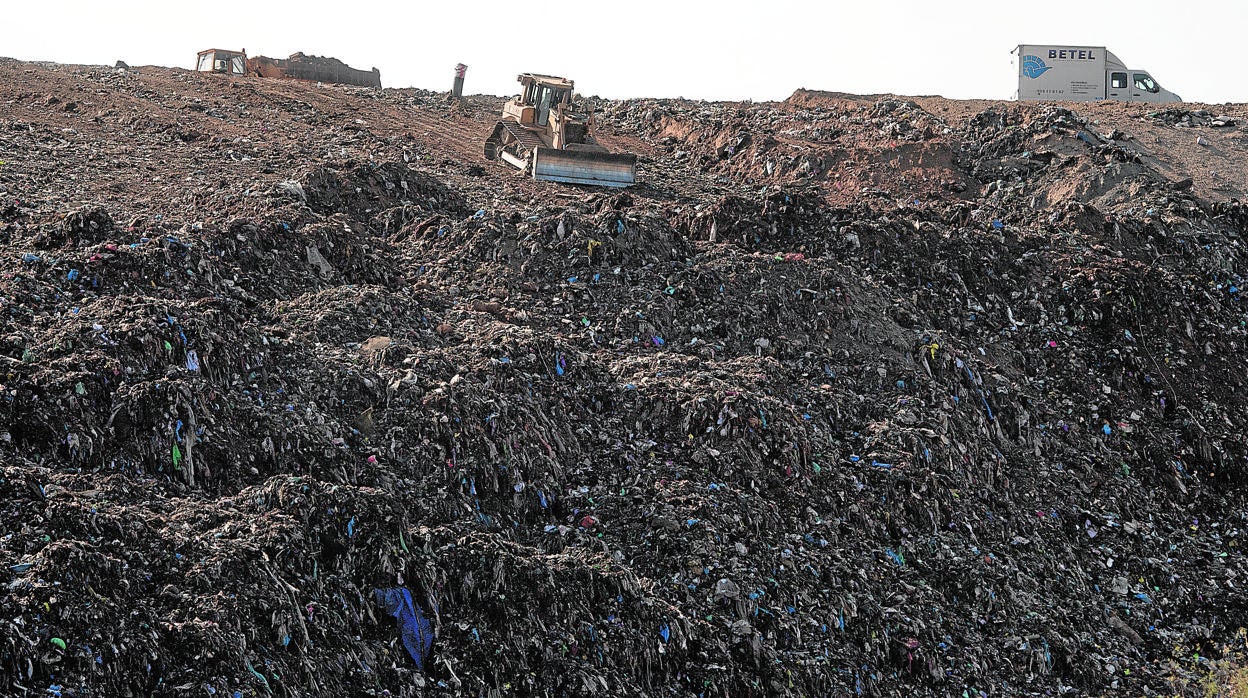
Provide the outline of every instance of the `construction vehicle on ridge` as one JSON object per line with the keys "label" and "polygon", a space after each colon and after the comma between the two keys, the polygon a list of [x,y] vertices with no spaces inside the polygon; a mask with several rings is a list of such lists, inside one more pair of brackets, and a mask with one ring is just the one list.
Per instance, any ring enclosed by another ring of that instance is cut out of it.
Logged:
{"label": "construction vehicle on ridge", "polygon": [[485,143],[484,154],[488,160],[500,159],[540,180],[625,188],[636,181],[636,155],[629,153],[611,153],[594,139],[592,116],[575,113],[572,99],[574,82],[561,77],[526,73],[518,76],[523,92],[504,105],[502,117]]}
{"label": "construction vehicle on ridge", "polygon": [[1018,57],[1018,90],[1015,96],[1021,101],[1049,100],[1058,101],[1090,101],[1109,100],[1144,103],[1172,103],[1183,102],[1178,95],[1164,88],[1144,69],[1130,69],[1114,54],[1101,46],[1036,45],[1019,45],[1015,51]]}
{"label": "construction vehicle on ridge", "polygon": [[210,72],[228,75],[291,79],[352,85],[367,87],[381,87],[380,72],[374,67],[370,72],[352,68],[336,58],[307,55],[301,52],[290,55],[288,59],[275,59],[262,56],[249,57],[245,50],[236,51],[213,48],[201,51],[197,55],[196,72]]}

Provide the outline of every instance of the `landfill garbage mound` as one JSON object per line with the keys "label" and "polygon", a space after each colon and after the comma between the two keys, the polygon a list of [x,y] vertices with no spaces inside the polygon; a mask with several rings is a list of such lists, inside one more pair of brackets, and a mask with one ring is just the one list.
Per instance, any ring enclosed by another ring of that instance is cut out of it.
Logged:
{"label": "landfill garbage mound", "polygon": [[0,683],[13,696],[793,696],[1202,695],[1240,665],[1248,623],[1242,551],[1248,458],[1245,388],[1245,171],[1227,167],[1245,147],[1243,105],[1218,106],[1219,125],[1139,106],[982,103],[800,92],[781,104],[593,99],[604,145],[639,154],[639,184],[622,193],[535,182],[478,157],[501,100],[201,74],[172,70],[0,62],[0,383]]}
{"label": "landfill garbage mound", "polygon": [[247,71],[258,76],[272,78],[288,78],[336,83],[366,87],[381,87],[380,72],[376,67],[368,71],[353,68],[333,57],[310,56],[298,51],[285,59],[277,59],[264,56],[255,56],[247,60]]}

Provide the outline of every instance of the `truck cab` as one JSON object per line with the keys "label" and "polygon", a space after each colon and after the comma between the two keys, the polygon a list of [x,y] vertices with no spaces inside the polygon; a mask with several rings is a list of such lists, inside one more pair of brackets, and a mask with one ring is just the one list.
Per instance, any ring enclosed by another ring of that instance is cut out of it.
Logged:
{"label": "truck cab", "polygon": [[1175,94],[1163,88],[1147,71],[1113,67],[1107,70],[1106,83],[1107,87],[1106,98],[1121,101],[1162,103],[1183,101]]}

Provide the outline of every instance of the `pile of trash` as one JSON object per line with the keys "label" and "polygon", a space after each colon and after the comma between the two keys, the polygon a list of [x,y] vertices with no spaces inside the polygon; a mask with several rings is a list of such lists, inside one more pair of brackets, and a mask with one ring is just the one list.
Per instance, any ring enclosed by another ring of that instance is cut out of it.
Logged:
{"label": "pile of trash", "polygon": [[1203,109],[1192,110],[1180,108],[1168,108],[1147,113],[1145,117],[1150,120],[1175,127],[1190,127],[1195,128],[1202,127],[1219,128],[1234,127],[1238,125],[1238,120],[1225,114],[1219,114]]}
{"label": "pile of trash", "polygon": [[[1243,202],[1203,199],[1138,157],[1128,133],[1109,133],[1076,112],[1039,105],[993,106],[966,117],[935,117],[930,105],[884,97],[834,108],[809,95],[792,104],[744,106],[646,100],[599,104],[599,118],[643,151],[642,184],[624,193],[538,183],[463,159],[493,122],[482,101],[461,112],[408,92],[245,81],[223,98],[203,78],[152,68],[110,93],[97,70],[0,62],[0,238],[7,242],[0,264],[0,573],[4,574],[0,674],[6,695],[442,696],[1175,695],[1218,680],[1244,656],[1248,570],[1241,553],[1248,468],[1242,350],[1248,341]],[[26,90],[91,85],[99,117],[47,112]],[[799,151],[825,158],[821,178],[807,176],[791,158]],[[176,90],[180,105],[129,114],[132,100],[158,102]]]}
{"label": "pile of trash", "polygon": [[[595,103],[602,117],[621,129],[631,130],[657,144],[677,164],[711,175],[718,186],[747,182],[785,186],[800,182],[820,182],[848,195],[876,189],[887,179],[903,179],[922,196],[961,181],[965,175],[951,166],[954,155],[946,138],[953,132],[947,123],[913,101],[891,98],[866,101],[859,99],[823,99],[816,93],[800,91],[784,103],[748,103],[717,105],[681,100],[635,100]],[[847,162],[861,167],[859,172],[846,171]]]}

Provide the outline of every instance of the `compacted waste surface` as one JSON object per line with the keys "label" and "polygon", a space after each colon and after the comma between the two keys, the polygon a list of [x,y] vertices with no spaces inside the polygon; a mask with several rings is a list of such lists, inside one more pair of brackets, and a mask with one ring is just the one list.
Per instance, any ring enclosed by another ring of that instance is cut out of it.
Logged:
{"label": "compacted waste surface", "polygon": [[1194,695],[1226,678],[1244,648],[1245,377],[1244,108],[1154,111],[1121,105],[1052,106],[799,92],[784,103],[705,103],[670,100],[593,101],[605,145],[639,155],[639,184],[623,193],[534,182],[479,155],[502,100],[253,78],[0,61],[0,694],[19,696],[863,696]]}

